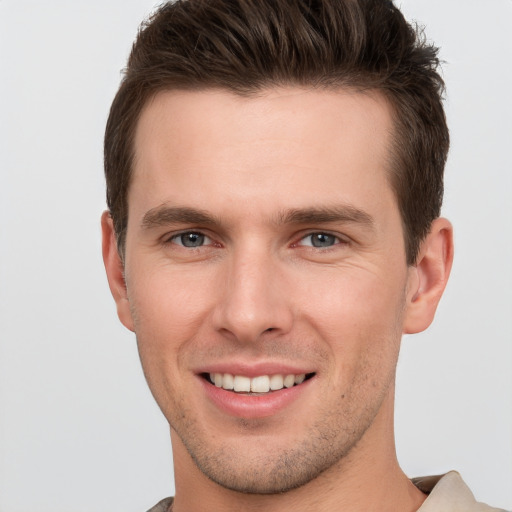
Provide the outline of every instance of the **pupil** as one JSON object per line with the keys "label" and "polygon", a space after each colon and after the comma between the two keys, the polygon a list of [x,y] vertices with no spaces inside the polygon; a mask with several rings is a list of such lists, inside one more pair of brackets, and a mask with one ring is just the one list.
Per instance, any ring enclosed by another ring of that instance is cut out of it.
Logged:
{"label": "pupil", "polygon": [[187,247],[197,247],[202,245],[204,241],[204,235],[202,235],[198,233],[187,233],[182,235],[181,236],[181,240],[184,246]]}
{"label": "pupil", "polygon": [[333,245],[334,243],[334,236],[332,235],[327,234],[323,233],[318,233],[313,235],[312,236],[312,245],[315,247],[328,247]]}

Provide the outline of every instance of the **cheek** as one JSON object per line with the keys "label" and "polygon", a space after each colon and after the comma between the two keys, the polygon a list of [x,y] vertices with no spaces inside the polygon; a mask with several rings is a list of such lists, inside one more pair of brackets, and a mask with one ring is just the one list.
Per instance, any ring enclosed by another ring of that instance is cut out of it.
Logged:
{"label": "cheek", "polygon": [[132,307],[135,311],[135,318],[136,330],[150,331],[158,338],[164,334],[173,338],[179,334],[187,332],[187,327],[194,328],[200,320],[209,301],[211,294],[212,285],[211,280],[206,279],[202,272],[184,272],[164,265],[146,265],[144,270],[134,274],[128,282],[128,293]]}
{"label": "cheek", "polygon": [[296,291],[297,295],[302,297],[303,310],[319,327],[323,326],[341,334],[343,330],[341,326],[358,330],[380,325],[396,327],[404,306],[405,294],[405,278],[400,275],[391,275],[382,278],[385,273],[372,272],[366,269],[354,268],[336,269],[327,275],[321,276],[314,276],[310,279],[303,281],[302,289]]}
{"label": "cheek", "polygon": [[140,357],[146,377],[152,388],[159,385],[157,381],[164,381],[167,373],[180,371],[180,355],[202,327],[206,307],[205,298],[206,284],[169,269],[154,267],[141,272],[132,272],[127,281],[128,292]]}
{"label": "cheek", "polygon": [[189,377],[182,359],[188,347],[201,328],[204,311],[204,294],[199,287],[198,283],[165,269],[155,268],[138,273],[133,272],[128,280],[128,292],[135,329],[139,354],[144,374],[153,395],[166,417],[172,417],[173,411],[179,408],[177,404],[185,394],[186,379]]}
{"label": "cheek", "polygon": [[338,272],[332,273],[325,286],[320,287],[312,285],[305,288],[302,312],[308,325],[312,325],[323,340],[331,354],[332,368],[334,379],[349,380],[358,372],[368,373],[370,365],[372,368],[371,373],[387,372],[396,362],[401,336],[401,328],[405,296],[405,283],[401,277],[397,275],[392,279],[383,279],[376,274],[360,269],[342,269]]}

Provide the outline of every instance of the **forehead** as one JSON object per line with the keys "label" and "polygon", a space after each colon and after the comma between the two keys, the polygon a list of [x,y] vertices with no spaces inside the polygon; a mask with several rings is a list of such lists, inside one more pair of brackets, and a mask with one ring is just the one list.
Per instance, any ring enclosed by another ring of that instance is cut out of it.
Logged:
{"label": "forehead", "polygon": [[157,203],[180,202],[180,194],[185,194],[187,201],[215,205],[214,193],[221,207],[226,200],[250,202],[253,207],[271,203],[277,207],[309,207],[312,200],[323,202],[353,202],[358,191],[369,201],[381,201],[383,187],[390,192],[387,177],[388,158],[392,127],[392,109],[382,95],[375,93],[363,93],[350,90],[323,91],[291,87],[265,90],[254,96],[244,97],[222,90],[191,91],[168,91],[157,94],[143,109],[136,131],[135,144],[134,174],[129,194],[129,205],[134,200],[144,200],[147,208],[156,207]]}

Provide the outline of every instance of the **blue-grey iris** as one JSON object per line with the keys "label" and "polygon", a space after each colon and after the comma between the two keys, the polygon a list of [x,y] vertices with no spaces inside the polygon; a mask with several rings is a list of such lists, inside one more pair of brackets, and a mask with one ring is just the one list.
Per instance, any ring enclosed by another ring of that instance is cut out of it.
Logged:
{"label": "blue-grey iris", "polygon": [[311,243],[313,247],[321,248],[328,247],[334,245],[336,241],[336,237],[334,235],[330,235],[325,233],[315,233],[311,235]]}
{"label": "blue-grey iris", "polygon": [[184,233],[180,235],[180,239],[183,246],[188,247],[198,247],[203,245],[204,243],[205,236],[200,233],[190,232],[188,233]]}

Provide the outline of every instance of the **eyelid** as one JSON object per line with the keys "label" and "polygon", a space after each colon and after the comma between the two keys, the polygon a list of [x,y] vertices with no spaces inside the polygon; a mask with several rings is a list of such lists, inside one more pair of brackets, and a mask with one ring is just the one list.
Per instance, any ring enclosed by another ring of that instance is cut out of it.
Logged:
{"label": "eyelid", "polygon": [[[336,246],[351,243],[348,237],[338,233],[334,233],[328,230],[316,229],[301,233],[296,239],[297,241],[292,244],[292,247],[310,247],[314,249],[328,249]],[[205,240],[202,246],[194,247],[198,249],[206,246],[219,245],[212,236],[208,235],[203,229],[191,229],[184,229],[177,232],[168,233],[162,237],[162,242],[164,245],[171,244],[188,249],[195,249],[192,247],[186,247],[181,243],[177,243],[181,236],[187,234],[197,234],[203,236]],[[323,234],[335,238],[335,242],[332,246],[324,247],[315,247],[311,244],[303,244],[302,241],[316,234]]]}
{"label": "eyelid", "polygon": [[[188,249],[196,249],[207,246],[213,245],[214,243],[213,239],[202,230],[198,229],[186,229],[170,234],[166,234],[163,238],[163,245],[171,244]],[[180,239],[181,236],[187,234],[195,234],[203,236],[206,242],[202,245],[197,247],[187,247],[181,243],[175,242]]]}
{"label": "eyelid", "polygon": [[[311,230],[303,234],[292,246],[306,247],[316,249],[324,250],[332,248],[341,245],[350,243],[348,237],[335,233],[325,230],[318,229],[316,230]],[[336,239],[335,243],[331,246],[323,247],[315,247],[311,244],[306,245],[301,243],[307,238],[319,234],[326,235]]]}

